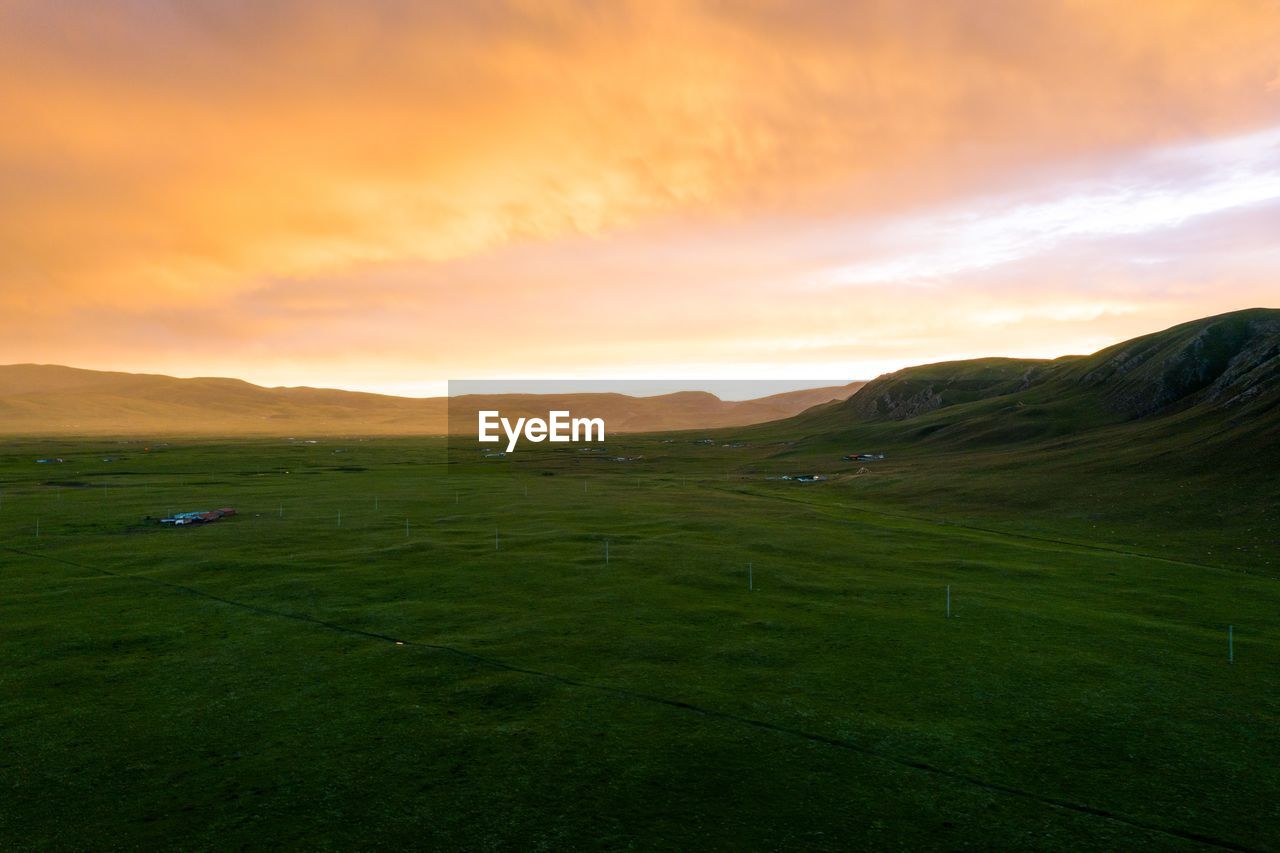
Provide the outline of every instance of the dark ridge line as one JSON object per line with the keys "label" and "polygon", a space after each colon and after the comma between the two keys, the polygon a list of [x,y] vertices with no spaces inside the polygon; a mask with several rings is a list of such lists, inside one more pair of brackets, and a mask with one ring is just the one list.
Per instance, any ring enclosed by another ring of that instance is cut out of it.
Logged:
{"label": "dark ridge line", "polygon": [[114,578],[143,580],[153,584],[262,615],[287,619],[324,628],[338,633],[405,646],[442,652],[503,671],[535,677],[568,686],[669,707],[778,734],[786,735],[841,749],[901,767],[928,773],[990,791],[1017,797],[1051,807],[1112,821],[1126,826],[1220,849],[1250,853],[1266,853],[1260,848],[1253,848],[1198,832],[1159,825],[1097,807],[1037,793],[940,767],[921,760],[900,757],[839,738],[806,731],[626,688],[606,686],[517,665],[443,644],[399,639],[389,635],[347,626],[303,614],[286,612],[224,597],[195,588],[147,575],[122,573],[50,555],[2,545],[5,551],[33,558],[47,560]]}
{"label": "dark ridge line", "polygon": [[[1265,580],[1280,580],[1280,577],[1238,568],[1201,563],[1134,551],[1129,551],[1113,547],[1002,530],[940,519],[871,509],[845,503],[834,505],[852,511],[871,515],[955,528],[1015,539],[1061,545],[1081,550],[1102,552],[1224,573],[1239,574]],[[820,507],[797,498],[780,495],[769,495],[743,488],[721,486],[713,488],[742,495],[789,502],[804,506],[817,513],[829,517],[830,513],[824,512]]]}

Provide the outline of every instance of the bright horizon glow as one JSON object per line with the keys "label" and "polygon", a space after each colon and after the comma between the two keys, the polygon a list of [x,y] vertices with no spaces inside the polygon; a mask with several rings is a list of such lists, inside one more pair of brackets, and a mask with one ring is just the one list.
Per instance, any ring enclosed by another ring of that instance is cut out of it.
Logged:
{"label": "bright horizon glow", "polygon": [[946,6],[921,0],[703,4],[680,2],[429,4],[401,0],[103,4],[20,1],[0,6],[0,83],[8,119],[0,128],[0,363],[49,363],[180,376],[233,376],[266,386],[315,386],[438,397],[449,379],[695,377],[842,383],[921,363],[987,356],[1048,358],[1084,352],[1200,317],[1280,302],[1280,16],[1267,0],[1118,5],[1087,0]]}

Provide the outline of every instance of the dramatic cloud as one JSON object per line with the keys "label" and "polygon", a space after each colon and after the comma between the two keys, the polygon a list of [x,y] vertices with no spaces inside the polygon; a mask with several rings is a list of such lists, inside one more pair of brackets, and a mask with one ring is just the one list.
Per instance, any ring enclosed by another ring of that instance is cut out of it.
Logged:
{"label": "dramatic cloud", "polygon": [[1280,127],[1242,137],[1172,148],[1124,164],[1106,180],[1057,187],[1054,198],[1026,200],[970,199],[967,204],[932,216],[912,218],[882,229],[894,236],[888,260],[864,262],[828,272],[826,282],[834,286],[938,282],[962,273],[993,267],[1042,254],[1068,242],[1084,238],[1115,237],[1168,230],[1194,219],[1280,200]]}
{"label": "dramatic cloud", "polygon": [[[419,389],[461,374],[667,371],[694,363],[715,376],[748,371],[855,377],[909,362],[990,352],[1050,355],[1220,310],[1269,301],[1280,265],[1270,247],[1280,189],[1280,9],[1274,2],[1056,3],[637,2],[623,3],[32,2],[0,3],[0,361],[41,360],[112,368],[236,374],[260,381]],[[1239,216],[1254,236],[1224,242],[1220,222]]]}

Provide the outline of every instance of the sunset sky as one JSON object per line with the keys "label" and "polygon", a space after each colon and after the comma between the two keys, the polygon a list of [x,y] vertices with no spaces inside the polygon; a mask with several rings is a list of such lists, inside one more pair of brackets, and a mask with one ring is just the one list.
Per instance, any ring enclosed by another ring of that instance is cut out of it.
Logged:
{"label": "sunset sky", "polygon": [[1082,352],[1203,315],[1280,302],[1280,2],[1207,2],[654,2],[81,2],[0,0],[0,360],[422,394],[442,392],[445,379],[544,376],[867,378],[907,364],[984,355],[1047,356]]}

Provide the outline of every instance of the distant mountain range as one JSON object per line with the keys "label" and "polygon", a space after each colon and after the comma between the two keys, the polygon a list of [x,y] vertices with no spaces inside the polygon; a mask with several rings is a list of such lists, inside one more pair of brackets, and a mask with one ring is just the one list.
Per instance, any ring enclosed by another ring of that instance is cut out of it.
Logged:
{"label": "distant mountain range", "polygon": [[605,419],[610,432],[644,432],[741,426],[787,418],[816,405],[846,399],[865,383],[793,391],[745,401],[725,401],[707,392],[682,392],[646,397],[610,393],[473,395],[451,398],[413,398],[316,388],[268,388],[229,378],[177,378],[160,375],[94,371],[54,365],[0,365],[0,435],[426,435],[447,433],[474,430],[479,409],[497,409],[508,417],[544,417],[554,408]]}
{"label": "distant mountain range", "polygon": [[554,408],[606,419],[610,432],[649,432],[747,426],[779,421],[775,428],[801,436],[861,429],[891,441],[998,442],[1082,434],[1096,427],[1137,422],[1194,424],[1185,441],[1211,441],[1220,434],[1273,444],[1280,435],[1280,309],[1257,308],[1201,319],[1115,345],[1089,356],[1068,356],[1051,360],[995,358],[914,366],[865,382],[783,393],[748,401],[725,401],[707,392],[684,392],[648,397],[606,393],[477,395],[423,399],[314,388],[266,388],[231,378],[176,379],[168,376],[104,372],[49,365],[0,365],[0,435],[388,435],[445,434],[452,419],[454,432],[471,432],[478,409],[497,409],[507,417],[542,416]]}

